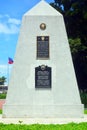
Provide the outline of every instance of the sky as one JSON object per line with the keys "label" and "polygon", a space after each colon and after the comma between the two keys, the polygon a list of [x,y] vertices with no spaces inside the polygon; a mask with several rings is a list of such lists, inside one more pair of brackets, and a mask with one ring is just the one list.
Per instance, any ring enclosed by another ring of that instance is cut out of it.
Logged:
{"label": "sky", "polygon": [[[41,1],[39,0],[1,0],[0,3],[0,77],[3,76],[5,76],[7,78],[7,82],[5,83],[8,83],[9,76],[11,72],[12,67],[12,63],[11,65],[8,65],[8,57],[10,57],[14,60],[15,53],[18,39],[19,34],[21,25],[22,18],[24,14],[25,13],[29,10],[39,2]],[[49,3],[54,2],[54,0],[44,0]]]}

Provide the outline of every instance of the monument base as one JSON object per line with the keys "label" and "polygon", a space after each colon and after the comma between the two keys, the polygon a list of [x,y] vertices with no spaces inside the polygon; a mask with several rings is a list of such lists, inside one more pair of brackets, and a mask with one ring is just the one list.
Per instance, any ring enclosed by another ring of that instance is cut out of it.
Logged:
{"label": "monument base", "polygon": [[84,116],[84,112],[83,114],[84,109],[83,104],[73,105],[67,104],[69,105],[64,104],[66,105],[62,104],[64,105],[60,104],[62,105],[23,105],[25,104],[21,105],[6,105],[6,103],[3,107],[3,114],[4,112],[3,116],[2,114],[3,118],[21,118],[19,117],[24,118],[83,118]]}

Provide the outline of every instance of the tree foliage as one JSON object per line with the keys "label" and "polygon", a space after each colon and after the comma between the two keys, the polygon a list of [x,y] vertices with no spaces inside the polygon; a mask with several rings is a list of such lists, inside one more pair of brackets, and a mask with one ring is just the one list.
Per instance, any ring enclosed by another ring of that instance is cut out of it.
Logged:
{"label": "tree foliage", "polygon": [[52,6],[61,13],[63,14],[65,22],[67,32],[69,40],[69,42],[72,54],[73,61],[76,73],[78,84],[80,89],[84,90],[84,91],[86,90],[87,92],[87,0],[54,0],[54,2],[49,4]]}
{"label": "tree foliage", "polygon": [[6,79],[3,75],[1,78],[0,76],[0,85],[4,85],[5,81],[6,83]]}
{"label": "tree foliage", "polygon": [[84,91],[87,91],[87,47],[80,42],[82,41],[78,38],[74,39],[69,39],[69,42],[71,50],[73,61],[74,65],[77,78],[78,84],[80,89]]}
{"label": "tree foliage", "polygon": [[87,0],[54,0],[53,4],[52,2],[51,5],[52,6],[63,14],[65,21],[67,31],[69,39],[70,38],[80,38],[82,43],[83,43],[87,45]]}

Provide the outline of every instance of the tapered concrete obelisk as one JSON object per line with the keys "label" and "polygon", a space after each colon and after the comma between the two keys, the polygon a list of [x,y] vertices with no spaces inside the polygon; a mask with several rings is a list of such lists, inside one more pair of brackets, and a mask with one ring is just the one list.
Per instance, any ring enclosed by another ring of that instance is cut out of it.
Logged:
{"label": "tapered concrete obelisk", "polygon": [[22,22],[18,43],[15,56],[14,63],[8,90],[6,102],[3,108],[3,117],[34,117],[32,118],[41,117],[45,117],[43,118],[50,117],[48,118],[55,117],[53,118],[62,117],[83,117],[83,106],[81,103],[80,97],[77,84],[74,70],[71,55],[69,46],[66,33],[63,17],[59,12],[52,8],[49,4],[42,0],[34,7],[26,13],[25,13],[23,17]]}

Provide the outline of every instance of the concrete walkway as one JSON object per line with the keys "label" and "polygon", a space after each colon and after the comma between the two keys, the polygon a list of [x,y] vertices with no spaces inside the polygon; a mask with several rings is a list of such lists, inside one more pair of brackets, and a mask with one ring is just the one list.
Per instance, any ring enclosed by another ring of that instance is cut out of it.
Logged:
{"label": "concrete walkway", "polygon": [[13,123],[14,124],[21,124],[18,122],[22,121],[22,124],[38,124],[36,123],[43,124],[66,124],[72,122],[78,123],[83,122],[87,122],[87,115],[84,115],[84,118],[2,118],[2,115],[0,115],[0,123],[9,124]]}

